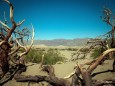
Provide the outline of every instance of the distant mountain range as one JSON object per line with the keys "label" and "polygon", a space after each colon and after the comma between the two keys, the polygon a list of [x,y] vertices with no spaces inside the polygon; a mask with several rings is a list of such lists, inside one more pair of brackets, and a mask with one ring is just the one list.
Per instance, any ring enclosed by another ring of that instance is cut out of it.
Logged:
{"label": "distant mountain range", "polygon": [[82,46],[86,44],[89,38],[77,38],[75,39],[61,39],[47,40],[34,40],[34,45],[40,45],[53,46],[57,46],[61,45],[66,46]]}

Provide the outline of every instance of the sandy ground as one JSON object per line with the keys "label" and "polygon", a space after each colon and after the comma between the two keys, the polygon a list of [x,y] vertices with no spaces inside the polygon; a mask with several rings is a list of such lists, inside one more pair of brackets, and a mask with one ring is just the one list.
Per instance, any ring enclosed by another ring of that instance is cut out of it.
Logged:
{"label": "sandy ground", "polygon": [[[57,64],[53,65],[55,70],[55,73],[57,77],[62,78],[68,75],[72,72],[73,72],[73,69],[76,63],[77,62],[67,62],[63,64]],[[36,65],[29,66],[27,67],[27,71],[21,74],[26,75],[46,75],[48,74],[44,72],[39,69],[39,64],[34,64]],[[106,63],[102,65],[97,67],[94,72],[97,72],[98,70],[98,72],[103,70],[104,71],[105,70],[112,69],[112,60],[108,60],[103,63]],[[94,77],[94,79],[98,79],[111,78],[115,78],[115,73],[103,73],[105,74],[96,75],[98,76]],[[15,82],[17,81],[14,80],[12,80],[10,81],[3,86],[28,86],[28,83]],[[73,51],[61,51],[62,56],[63,55],[68,59],[72,58],[71,57],[71,53],[75,52]],[[83,59],[85,60],[82,59],[77,61],[79,64],[82,64],[89,61],[91,59]],[[31,83],[31,85],[29,86],[42,86],[42,85],[35,83]],[[28,65],[32,64],[30,63],[28,64],[26,65]]]}

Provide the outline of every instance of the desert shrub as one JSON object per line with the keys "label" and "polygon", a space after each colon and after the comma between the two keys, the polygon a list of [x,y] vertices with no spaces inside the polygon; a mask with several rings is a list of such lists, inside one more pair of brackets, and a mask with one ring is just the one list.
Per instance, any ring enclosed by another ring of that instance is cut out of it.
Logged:
{"label": "desert shrub", "polygon": [[87,48],[84,48],[79,50],[82,52],[88,52],[90,50]]}
{"label": "desert shrub", "polygon": [[68,48],[65,50],[72,51],[77,51],[79,49],[73,48]]}
{"label": "desert shrub", "polygon": [[41,61],[41,57],[43,53],[43,52],[44,51],[40,50],[31,49],[30,51],[25,57],[26,62],[30,62],[39,63]]}
{"label": "desert shrub", "polygon": [[54,64],[59,61],[63,61],[61,62],[65,61],[65,59],[58,51],[58,50],[49,49],[45,54],[44,59],[44,64]]}
{"label": "desert shrub", "polygon": [[41,51],[45,51],[45,48],[41,48]]}
{"label": "desert shrub", "polygon": [[41,62],[42,55],[44,54],[44,64],[54,64],[59,61],[63,61],[61,62],[65,61],[65,59],[58,51],[58,50],[49,49],[48,51],[41,51],[43,50],[39,51],[41,50],[38,51],[34,49],[30,49],[32,50],[28,53],[28,56],[27,54],[25,58],[26,62],[30,62],[39,63]]}
{"label": "desert shrub", "polygon": [[62,49],[58,49],[64,51],[67,49],[64,48]]}
{"label": "desert shrub", "polygon": [[58,50],[58,48],[54,48],[54,50]]}
{"label": "desert shrub", "polygon": [[102,53],[102,48],[100,47],[96,47],[93,51],[93,53],[91,55],[92,58],[95,59]]}
{"label": "desert shrub", "polygon": [[65,50],[72,51],[72,49],[70,48],[68,48]]}

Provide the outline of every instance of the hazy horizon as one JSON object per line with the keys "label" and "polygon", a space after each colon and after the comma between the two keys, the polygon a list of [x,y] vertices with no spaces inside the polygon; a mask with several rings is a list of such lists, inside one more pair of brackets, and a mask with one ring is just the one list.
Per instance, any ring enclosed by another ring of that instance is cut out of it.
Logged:
{"label": "hazy horizon", "polygon": [[[14,19],[18,22],[24,19],[26,19],[26,20],[22,26],[27,26],[31,24],[32,23],[35,29],[35,40],[40,39],[45,40],[62,39],[66,39],[85,38],[94,38],[107,32],[111,30],[111,27],[101,20],[100,16],[102,16],[103,7],[107,7],[111,9],[114,14],[115,12],[115,4],[114,6],[115,0],[22,0],[24,1],[16,0],[10,0],[14,6]],[[3,20],[3,14],[5,10],[7,17],[6,15],[7,21],[9,18],[9,6],[5,3],[1,3],[1,0],[0,3],[0,20]]]}
{"label": "hazy horizon", "polygon": [[[81,39],[92,39],[89,37],[85,37],[83,38],[60,38],[48,39],[34,39],[37,40],[68,40]],[[94,36],[94,38],[95,38],[95,37]]]}

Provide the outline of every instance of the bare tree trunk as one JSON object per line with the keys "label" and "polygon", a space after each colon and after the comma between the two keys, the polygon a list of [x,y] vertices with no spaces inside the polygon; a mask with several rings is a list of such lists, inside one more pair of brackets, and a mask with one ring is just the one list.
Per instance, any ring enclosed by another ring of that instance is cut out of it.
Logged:
{"label": "bare tree trunk", "polygon": [[115,59],[113,62],[113,72],[115,72]]}
{"label": "bare tree trunk", "polygon": [[114,34],[115,27],[113,26],[112,27],[111,37],[112,36],[111,42],[112,40],[111,44],[111,48],[115,48],[115,45]]}
{"label": "bare tree trunk", "polygon": [[48,76],[42,76],[38,75],[34,76],[28,75],[29,76],[21,75],[22,72],[26,71],[26,66],[24,65],[18,65],[19,70],[17,72],[14,77],[14,79],[18,82],[36,82],[36,83],[40,82],[45,81],[52,85],[53,86],[70,86],[70,82],[68,80],[61,78],[56,77],[56,76],[48,74],[50,75]]}
{"label": "bare tree trunk", "polygon": [[85,70],[82,74],[83,80],[84,80],[85,86],[93,86],[93,84],[91,74],[90,74],[86,71]]}
{"label": "bare tree trunk", "polygon": [[8,59],[9,61],[8,55],[9,47],[8,46],[4,44],[4,46],[3,44],[0,48],[0,66],[1,70],[0,71],[1,71],[0,75],[4,75],[9,69],[9,63]]}
{"label": "bare tree trunk", "polygon": [[79,84],[78,77],[75,73],[72,78],[72,81],[71,86],[79,86]]}
{"label": "bare tree trunk", "polygon": [[30,82],[28,81],[32,82],[36,82],[36,83],[40,82],[45,81],[54,86],[70,86],[70,82],[67,80],[60,78],[59,78],[52,76],[42,76],[38,75],[34,76],[27,76],[19,75],[15,77],[15,80],[18,82]]}

